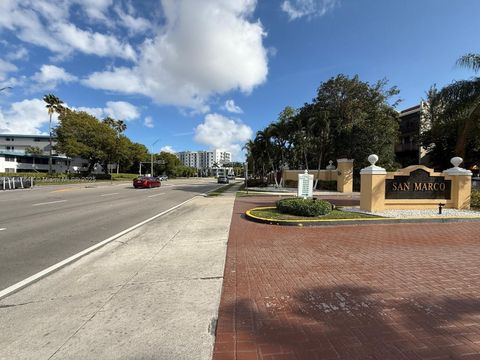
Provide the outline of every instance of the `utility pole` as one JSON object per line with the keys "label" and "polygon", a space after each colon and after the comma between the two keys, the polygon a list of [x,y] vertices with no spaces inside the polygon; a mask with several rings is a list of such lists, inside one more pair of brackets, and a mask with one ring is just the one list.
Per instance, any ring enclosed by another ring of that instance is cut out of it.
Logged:
{"label": "utility pole", "polygon": [[159,137],[153,144],[152,142],[151,149],[151,176],[153,176],[153,148],[156,143],[161,139]]}

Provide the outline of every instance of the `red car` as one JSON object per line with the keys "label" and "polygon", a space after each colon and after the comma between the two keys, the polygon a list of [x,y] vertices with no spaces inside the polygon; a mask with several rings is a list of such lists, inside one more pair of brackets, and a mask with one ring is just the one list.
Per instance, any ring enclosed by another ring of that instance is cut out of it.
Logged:
{"label": "red car", "polygon": [[159,179],[155,177],[142,176],[142,177],[135,178],[133,181],[133,186],[136,188],[145,188],[160,187],[161,183]]}

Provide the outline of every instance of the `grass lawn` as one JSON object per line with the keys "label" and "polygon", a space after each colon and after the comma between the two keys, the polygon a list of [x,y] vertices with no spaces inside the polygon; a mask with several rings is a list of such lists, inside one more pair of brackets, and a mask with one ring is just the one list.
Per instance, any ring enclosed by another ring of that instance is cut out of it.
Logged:
{"label": "grass lawn", "polygon": [[235,185],[235,183],[231,183],[227,185],[219,188],[209,193],[208,194],[209,197],[215,196],[219,196],[220,195],[224,192],[230,188]]}
{"label": "grass lawn", "polygon": [[256,209],[250,211],[251,215],[262,218],[265,218],[277,220],[315,220],[348,219],[373,218],[381,218],[373,215],[351,212],[343,211],[339,209],[335,209],[327,215],[322,216],[318,217],[305,217],[286,214],[282,214],[275,208],[266,208],[262,209]]}

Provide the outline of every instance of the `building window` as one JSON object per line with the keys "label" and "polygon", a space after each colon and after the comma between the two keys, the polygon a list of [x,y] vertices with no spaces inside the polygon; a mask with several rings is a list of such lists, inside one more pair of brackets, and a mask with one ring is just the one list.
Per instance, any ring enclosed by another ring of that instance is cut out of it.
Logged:
{"label": "building window", "polygon": [[6,150],[10,150],[13,151],[14,150],[14,146],[8,146],[7,145]]}
{"label": "building window", "polygon": [[5,172],[8,173],[15,173],[15,169],[13,168],[5,168]]}
{"label": "building window", "polygon": [[7,162],[14,162],[16,161],[15,157],[7,156],[5,158],[6,163]]}
{"label": "building window", "polygon": [[14,141],[14,138],[7,137],[6,140],[7,141]]}

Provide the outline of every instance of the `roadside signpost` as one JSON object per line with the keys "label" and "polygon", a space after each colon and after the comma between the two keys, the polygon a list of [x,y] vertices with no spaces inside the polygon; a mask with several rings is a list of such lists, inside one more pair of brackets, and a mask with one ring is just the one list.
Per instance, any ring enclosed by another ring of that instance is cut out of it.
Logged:
{"label": "roadside signpost", "polygon": [[305,170],[304,174],[299,174],[298,177],[298,186],[297,195],[298,197],[302,197],[303,199],[312,198],[313,196],[313,177],[315,176],[308,174],[308,170]]}

